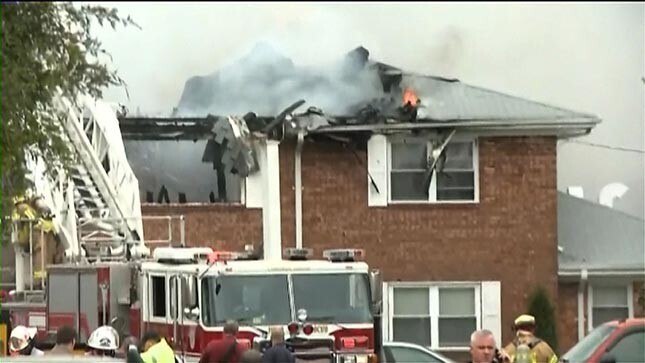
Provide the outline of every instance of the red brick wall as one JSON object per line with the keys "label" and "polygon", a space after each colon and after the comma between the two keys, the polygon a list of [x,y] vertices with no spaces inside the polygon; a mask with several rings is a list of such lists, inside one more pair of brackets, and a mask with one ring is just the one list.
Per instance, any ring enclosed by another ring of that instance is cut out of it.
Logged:
{"label": "red brick wall", "polygon": [[[558,287],[558,302],[556,320],[557,318],[557,333],[560,353],[562,354],[569,350],[578,341],[578,303],[577,299],[579,283],[560,283]],[[584,311],[586,319],[586,305]],[[585,296],[587,291],[585,287]],[[587,323],[584,321],[585,327]]]}
{"label": "red brick wall", "polygon": [[645,317],[645,281],[641,280],[639,281],[634,281],[633,284],[634,294],[633,292],[634,306],[634,317]]}
{"label": "red brick wall", "polygon": [[[260,210],[247,209],[241,205],[214,204],[210,205],[143,205],[142,210],[143,216],[166,216],[171,215],[178,216],[183,215],[185,220],[185,240],[187,245],[194,246],[207,246],[214,249],[231,250],[241,250],[245,244],[253,244],[258,245],[262,238],[262,216]],[[168,222],[164,220],[144,220],[144,235],[146,239],[166,240],[168,236]],[[180,225],[178,220],[172,220],[172,239],[177,245],[180,240]]]}
{"label": "red brick wall", "polygon": [[[524,312],[528,293],[537,283],[545,286],[553,298],[557,298],[556,279],[557,260],[556,251],[556,139],[550,137],[480,138],[479,147],[480,202],[476,204],[439,204],[395,205],[384,208],[368,208],[367,200],[366,151],[359,151],[362,166],[351,151],[336,144],[306,142],[303,149],[302,168],[303,194],[303,246],[312,247],[319,256],[322,249],[336,247],[360,247],[366,250],[368,263],[383,270],[385,280],[456,281],[502,280],[503,342],[511,339],[510,325],[514,317]],[[213,243],[219,239],[232,246],[261,240],[261,212],[237,206],[169,207],[146,206],[143,213],[182,213],[186,216],[189,241]],[[281,145],[281,188],[283,248],[295,245],[294,210],[294,142]]]}

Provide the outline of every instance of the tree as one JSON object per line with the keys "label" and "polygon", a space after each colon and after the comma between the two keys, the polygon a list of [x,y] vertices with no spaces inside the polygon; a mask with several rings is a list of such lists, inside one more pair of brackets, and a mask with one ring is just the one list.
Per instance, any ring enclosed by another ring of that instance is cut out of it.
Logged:
{"label": "tree", "polygon": [[558,346],[556,330],[556,324],[554,308],[545,289],[540,286],[534,290],[532,294],[529,297],[529,306],[528,310],[529,314],[535,317],[536,321],[536,335],[548,343],[554,351],[558,352]]}
{"label": "tree", "polygon": [[91,27],[97,23],[101,26],[108,22],[115,30],[117,25],[136,25],[130,17],[122,18],[115,9],[86,5],[80,6],[69,3],[39,2],[4,2],[0,5],[1,21],[0,73],[2,88],[0,95],[0,114],[2,125],[0,152],[2,171],[2,197],[3,216],[8,214],[12,197],[30,187],[26,177],[28,159],[40,157],[46,165],[46,176],[52,178],[57,170],[67,170],[76,157],[66,143],[62,133],[59,120],[65,115],[54,106],[54,98],[59,95],[73,101],[77,96],[84,93],[100,99],[103,89],[111,85],[125,85],[124,81],[108,65],[109,54],[103,49],[100,41],[91,34]]}

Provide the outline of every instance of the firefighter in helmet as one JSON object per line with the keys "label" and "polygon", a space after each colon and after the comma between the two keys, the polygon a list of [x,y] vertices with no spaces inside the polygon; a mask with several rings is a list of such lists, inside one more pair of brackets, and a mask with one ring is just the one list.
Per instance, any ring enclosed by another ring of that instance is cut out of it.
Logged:
{"label": "firefighter in helmet", "polygon": [[44,269],[46,265],[58,262],[62,262],[62,246],[59,242],[51,211],[41,196],[33,196],[29,190],[23,194],[17,196],[13,198],[14,206],[12,213],[12,219],[15,224],[16,237],[13,241],[16,247],[16,253],[32,253],[30,257],[33,262],[34,271],[31,271],[31,276],[27,281],[37,280],[33,282],[45,279],[45,274]]}
{"label": "firefighter in helmet", "polygon": [[119,336],[117,330],[110,326],[102,326],[94,330],[88,339],[87,344],[90,349],[87,355],[96,356],[100,356],[115,357],[116,352],[119,347]]}
{"label": "firefighter in helmet", "polygon": [[504,349],[510,357],[512,363],[558,363],[558,358],[548,343],[535,336],[536,322],[533,316],[524,314],[516,318],[513,326],[516,336],[514,340],[504,348]]}
{"label": "firefighter in helmet", "polygon": [[10,355],[15,356],[25,355],[30,356],[41,356],[45,353],[35,347],[35,337],[37,332],[37,328],[29,328],[22,325],[18,325],[11,332],[9,343]]}

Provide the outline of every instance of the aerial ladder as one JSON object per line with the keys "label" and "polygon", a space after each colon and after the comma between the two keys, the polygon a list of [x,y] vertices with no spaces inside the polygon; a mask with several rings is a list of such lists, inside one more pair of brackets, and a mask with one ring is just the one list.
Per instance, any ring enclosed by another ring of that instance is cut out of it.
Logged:
{"label": "aerial ladder", "polygon": [[[143,229],[138,182],[127,160],[116,111],[108,104],[84,95],[74,101],[58,96],[54,101],[55,108],[63,115],[60,124],[64,141],[68,144],[75,156],[76,163],[70,167],[68,175],[60,170],[51,181],[44,177],[45,166],[42,160],[29,160],[27,166],[32,184],[32,194],[39,196],[52,211],[54,227],[65,249],[65,260],[70,262],[126,260],[134,254],[138,256],[148,255],[149,251],[143,242]],[[33,285],[34,275],[34,262],[30,256],[35,235],[32,231],[34,220],[21,222],[29,224],[29,237],[30,251],[15,248],[16,293],[24,292],[37,300],[42,291]]]}

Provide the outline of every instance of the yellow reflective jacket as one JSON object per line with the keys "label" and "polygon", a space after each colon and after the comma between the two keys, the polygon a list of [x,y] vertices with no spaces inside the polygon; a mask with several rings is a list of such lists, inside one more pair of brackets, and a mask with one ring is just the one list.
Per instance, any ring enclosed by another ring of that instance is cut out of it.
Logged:
{"label": "yellow reflective jacket", "polygon": [[175,357],[174,352],[168,344],[165,339],[162,338],[159,342],[152,346],[145,352],[140,355],[144,363],[175,363]]}
{"label": "yellow reflective jacket", "polygon": [[[550,346],[546,342],[534,337],[531,337],[533,341],[528,341],[529,348],[531,349],[531,363],[558,363],[558,358]],[[517,339],[504,348],[504,349],[510,357],[512,363],[516,361],[516,351],[517,346],[522,343]]]}

